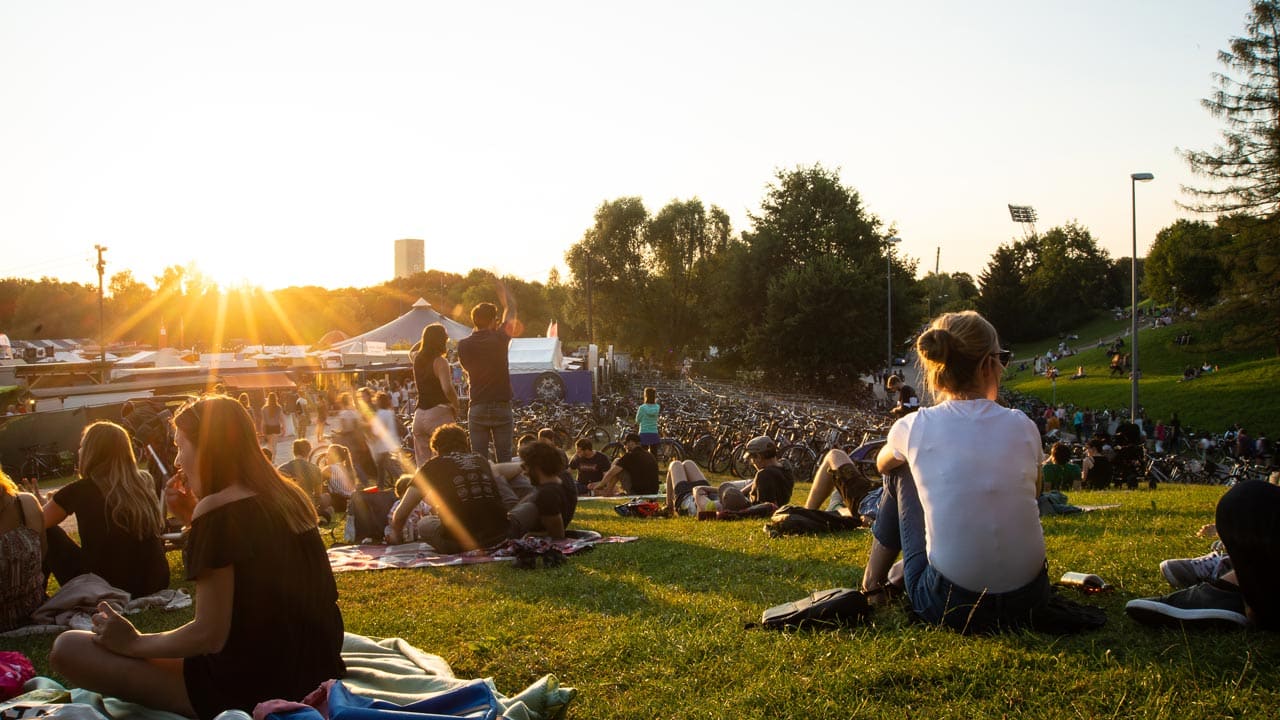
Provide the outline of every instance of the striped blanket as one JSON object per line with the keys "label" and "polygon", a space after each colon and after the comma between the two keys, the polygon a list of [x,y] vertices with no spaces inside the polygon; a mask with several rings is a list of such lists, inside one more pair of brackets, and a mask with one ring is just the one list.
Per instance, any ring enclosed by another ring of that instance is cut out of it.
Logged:
{"label": "striped blanket", "polygon": [[[329,549],[328,554],[333,572],[454,566],[513,560],[515,555],[503,553],[501,547],[474,551],[451,555],[438,552],[431,545],[424,543],[406,543],[399,545],[365,544],[361,545],[336,546]],[[631,542],[639,539],[633,536],[615,536],[605,537],[593,531],[570,531],[571,537],[554,544],[565,556],[577,553],[599,544]]]}

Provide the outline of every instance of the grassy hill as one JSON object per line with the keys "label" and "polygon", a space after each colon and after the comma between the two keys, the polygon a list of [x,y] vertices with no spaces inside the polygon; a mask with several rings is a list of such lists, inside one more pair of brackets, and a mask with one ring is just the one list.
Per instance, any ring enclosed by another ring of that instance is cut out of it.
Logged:
{"label": "grassy hill", "polygon": [[[1204,316],[1198,320],[1182,322],[1160,329],[1139,329],[1139,358],[1143,373],[1139,388],[1139,403],[1146,408],[1149,419],[1167,419],[1176,411],[1185,426],[1217,432],[1238,421],[1254,435],[1261,431],[1274,438],[1280,427],[1280,363],[1265,340],[1242,346],[1230,340],[1234,328]],[[1005,378],[1006,387],[1053,402],[1093,408],[1128,408],[1130,397],[1129,377],[1109,377],[1109,358],[1100,342],[1125,332],[1130,323],[1106,318],[1097,319],[1074,332],[1080,338],[1069,343],[1082,352],[1057,363],[1061,374],[1055,386],[1048,379],[1032,374],[1030,358],[1058,345],[1057,339],[1015,347],[1016,358]],[[1185,366],[1199,366],[1206,361],[1219,367],[1218,371],[1184,383],[1181,379]],[[1174,339],[1189,330],[1193,342],[1187,346],[1177,346]],[[1079,380],[1069,380],[1078,364],[1084,367],[1087,377]],[[1018,366],[1022,358],[1028,359],[1028,369],[1019,371]]]}

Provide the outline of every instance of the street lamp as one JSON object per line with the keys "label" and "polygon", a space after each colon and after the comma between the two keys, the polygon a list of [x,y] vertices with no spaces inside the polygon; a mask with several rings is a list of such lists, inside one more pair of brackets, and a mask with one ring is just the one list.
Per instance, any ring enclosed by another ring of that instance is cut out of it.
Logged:
{"label": "street lamp", "polygon": [[1148,182],[1154,179],[1153,173],[1131,173],[1132,246],[1131,267],[1131,401],[1130,418],[1131,422],[1136,424],[1138,420],[1139,376],[1139,366],[1137,305],[1138,299],[1137,276],[1136,205],[1136,182]]}
{"label": "street lamp", "polygon": [[893,369],[892,334],[892,300],[891,277],[891,260],[893,244],[902,242],[902,238],[894,236],[885,240],[889,244],[886,254],[887,303],[887,373],[892,373]]}

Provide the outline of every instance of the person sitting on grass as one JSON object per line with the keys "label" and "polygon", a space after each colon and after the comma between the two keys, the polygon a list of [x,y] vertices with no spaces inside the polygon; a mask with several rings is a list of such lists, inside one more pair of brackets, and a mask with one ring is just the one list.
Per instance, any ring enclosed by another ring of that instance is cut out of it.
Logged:
{"label": "person sitting on grass", "polygon": [[576,484],[576,489],[579,494],[590,494],[589,486],[600,481],[612,464],[609,458],[603,454],[595,451],[589,439],[583,438],[576,441],[576,453],[568,464],[568,469],[577,471]]}
{"label": "person sitting on grass", "polygon": [[399,508],[393,517],[387,537],[391,545],[405,542],[404,528],[413,509],[424,498],[434,511],[418,521],[414,534],[419,541],[427,542],[440,553],[453,554],[489,547],[506,539],[509,526],[507,515],[508,511],[488,460],[473,450],[466,430],[453,422],[437,427],[430,441],[435,456],[421,467],[414,476],[413,487],[406,491]]}
{"label": "person sitting on grass", "polygon": [[531,533],[542,535],[558,540],[565,538],[565,530],[574,516],[578,498],[572,481],[564,477],[565,467],[559,449],[542,442],[535,442],[522,447],[519,452],[521,463],[533,484],[534,491],[519,502],[508,514],[510,522],[509,537],[518,538]]}
{"label": "person sitting on grass", "polygon": [[321,520],[326,524],[332,521],[334,511],[332,498],[326,486],[323,472],[320,467],[309,461],[312,444],[302,436],[292,442],[293,459],[281,465],[277,469],[281,474],[295,481],[311,499]]}
{"label": "person sitting on grass", "polygon": [[[414,490],[413,475],[403,473],[394,485],[394,493],[398,499],[391,507],[388,512],[387,525],[384,531],[384,543],[393,544],[417,542],[417,527],[419,522],[431,513],[431,507],[423,500],[420,492]],[[417,501],[416,505],[408,506],[407,516],[400,524],[400,535],[397,542],[392,542],[392,528],[395,524],[395,517],[405,503],[406,497],[410,492],[414,495],[409,498],[409,502]]]}
{"label": "person sitting on grass", "polygon": [[846,452],[835,447],[826,453],[815,469],[811,488],[804,505],[807,509],[818,510],[831,498],[831,503],[827,510],[834,510],[848,516],[857,516],[862,499],[877,486],[879,478],[872,479],[858,467]]}
{"label": "person sitting on grass", "polygon": [[16,484],[0,468],[0,558],[4,558],[0,565],[0,633],[30,622],[30,614],[46,601],[46,577],[42,570],[45,540],[45,529],[39,503],[33,494],[20,491]]}
{"label": "person sitting on grass", "polygon": [[194,620],[167,632],[141,633],[106,602],[99,604],[90,631],[68,630],[54,641],[49,658],[50,667],[73,686],[143,705],[150,709],[210,720],[227,709],[252,711],[258,703],[279,698],[301,698],[325,681],[346,674],[341,654],[344,631],[337,590],[310,500],[296,484],[282,477],[262,456],[249,412],[230,397],[210,395],[189,404],[175,415],[178,472],[164,490],[169,509],[191,526],[184,553],[187,579],[194,581]]}
{"label": "person sitting on grass", "polygon": [[329,499],[329,503],[336,512],[345,512],[352,496],[356,492],[357,472],[354,466],[351,454],[346,446],[334,443],[327,448],[326,455],[328,462],[322,471]]}
{"label": "person sitting on grass", "polygon": [[[139,598],[169,587],[170,573],[161,536],[165,529],[162,510],[151,475],[139,469],[127,431],[121,426],[105,420],[88,425],[82,432],[78,460],[79,479],[58,490],[43,506],[44,524],[47,535],[46,565],[61,585],[84,573],[94,573],[113,585]],[[69,515],[75,515],[81,544],[76,544],[59,525]]]}
{"label": "person sitting on grass", "polygon": [[563,461],[564,466],[567,468],[570,462],[567,454],[558,444],[555,430],[546,426],[538,431],[537,437],[538,441],[542,442],[556,449]]}
{"label": "person sitting on grass", "polygon": [[890,568],[901,552],[905,591],[915,612],[924,622],[964,632],[982,632],[1029,625],[1034,612],[1046,606],[1051,596],[1038,503],[1042,446],[1036,427],[1024,413],[997,405],[999,383],[1010,354],[1002,349],[995,328],[977,312],[969,311],[938,316],[915,342],[929,388],[939,404],[904,416],[894,423],[876,460],[880,473],[894,473],[886,479],[879,511],[872,528],[873,540],[861,587],[876,605],[885,602]]}
{"label": "person sitting on grass", "polygon": [[659,487],[657,462],[653,455],[643,448],[639,435],[633,432],[626,435],[623,442],[626,452],[618,458],[600,481],[589,486],[589,490],[596,496],[615,496],[621,493],[629,495],[652,495],[658,493]]}
{"label": "person sitting on grass", "polygon": [[[739,511],[755,505],[771,503],[779,507],[789,503],[794,487],[794,480],[789,469],[779,462],[776,443],[767,436],[758,436],[745,443],[744,454],[757,470],[752,479],[725,481],[716,487],[693,484],[690,488],[694,506],[699,509],[714,509],[732,511]],[[685,471],[685,480],[689,481],[691,473]],[[714,502],[714,506],[708,507],[709,502]]]}
{"label": "person sitting on grass", "polygon": [[1171,585],[1180,589],[1164,596],[1131,600],[1125,606],[1125,613],[1141,624],[1157,626],[1177,626],[1181,623],[1212,626],[1253,626],[1262,630],[1280,631],[1280,577],[1275,570],[1280,561],[1280,487],[1262,481],[1250,480],[1236,484],[1221,497],[1216,508],[1215,524],[1202,527],[1201,534],[1215,533],[1220,536],[1225,553],[1214,552],[1198,558],[1167,560],[1161,563],[1160,570]]}
{"label": "person sitting on grass", "polygon": [[1070,448],[1066,443],[1059,441],[1051,447],[1049,460],[1042,466],[1043,484],[1044,490],[1049,491],[1065,492],[1076,488],[1082,479],[1082,473],[1080,467],[1070,462]]}

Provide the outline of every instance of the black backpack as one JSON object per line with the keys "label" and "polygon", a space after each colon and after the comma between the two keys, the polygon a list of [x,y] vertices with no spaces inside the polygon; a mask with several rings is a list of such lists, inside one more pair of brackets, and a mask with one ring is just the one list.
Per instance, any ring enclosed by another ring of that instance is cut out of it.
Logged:
{"label": "black backpack", "polygon": [[872,610],[862,591],[846,588],[834,588],[816,592],[805,598],[767,609],[763,612],[760,626],[766,629],[829,628],[859,624]]}
{"label": "black backpack", "polygon": [[859,518],[845,516],[839,513],[808,509],[801,506],[785,505],[774,512],[770,520],[765,526],[766,533],[773,537],[784,535],[815,534],[852,530],[862,526]]}
{"label": "black backpack", "polygon": [[354,518],[354,544],[368,539],[376,543],[382,543],[388,520],[388,514],[397,499],[393,491],[372,492],[358,491],[352,494],[347,512]]}

